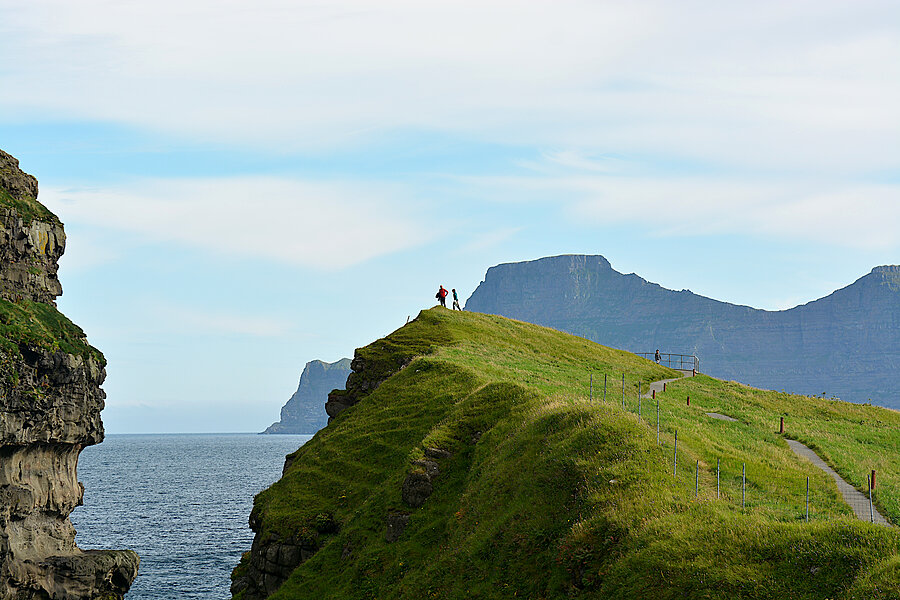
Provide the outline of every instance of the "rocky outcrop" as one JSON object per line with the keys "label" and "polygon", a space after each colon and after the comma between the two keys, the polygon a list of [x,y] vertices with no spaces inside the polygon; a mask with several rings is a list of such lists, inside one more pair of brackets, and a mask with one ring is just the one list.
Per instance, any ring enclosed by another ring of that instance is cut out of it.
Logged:
{"label": "rocky outcrop", "polygon": [[889,407],[900,408],[895,391],[900,387],[900,266],[879,266],[856,282],[821,299],[784,311],[768,311],[716,301],[685,290],[672,291],[632,274],[620,274],[601,256],[568,255],[494,266],[466,303],[467,310],[491,313],[548,326],[588,338],[605,345],[640,352],[660,351],[699,355],[703,373],[760,387],[813,395],[823,394],[857,402],[871,401]]}
{"label": "rocky outcrop", "polygon": [[19,167],[19,161],[15,158],[2,150],[0,150],[0,189],[2,189],[14,199],[18,201],[36,200],[38,193],[38,182],[35,177],[22,171]]}
{"label": "rocky outcrop", "polygon": [[353,359],[350,364],[351,372],[347,377],[345,389],[336,389],[329,393],[325,408],[330,421],[345,409],[356,404],[365,396],[373,391],[383,382],[411,362],[413,356],[402,356],[395,361],[386,361],[379,357],[370,356],[365,353],[365,349],[357,349]]}
{"label": "rocky outcrop", "polygon": [[101,442],[104,434],[100,413],[106,396],[100,387],[106,375],[103,355],[88,344],[83,332],[55,309],[54,300],[62,291],[55,273],[66,242],[61,222],[36,201],[37,181],[18,169],[18,161],[0,151],[0,389],[0,599],[67,600],[122,598],[136,576],[139,559],[133,551],[82,551],[75,545],[75,531],[67,516],[83,501],[83,488],[77,479],[77,459],[83,447]]}
{"label": "rocky outcrop", "polygon": [[250,515],[250,527],[257,533],[246,559],[236,570],[231,588],[232,596],[243,593],[243,600],[262,600],[277,590],[297,567],[312,556],[321,546],[322,540],[336,533],[339,527],[331,514],[323,513],[316,516],[313,526],[289,538],[283,538],[274,534],[260,535],[261,525],[255,512]]}
{"label": "rocky outcrop", "polygon": [[327,424],[328,416],[324,408],[328,395],[332,390],[344,388],[347,378],[351,371],[349,357],[332,363],[315,360],[307,363],[301,375],[297,390],[281,410],[281,419],[265,430],[264,434],[314,434]]}
{"label": "rocky outcrop", "polygon": [[17,160],[0,150],[0,297],[13,301],[26,299],[38,302],[54,303],[56,297],[62,294],[62,288],[57,277],[58,261],[65,248],[65,235],[60,221],[36,201],[38,190],[37,180],[19,169]]}

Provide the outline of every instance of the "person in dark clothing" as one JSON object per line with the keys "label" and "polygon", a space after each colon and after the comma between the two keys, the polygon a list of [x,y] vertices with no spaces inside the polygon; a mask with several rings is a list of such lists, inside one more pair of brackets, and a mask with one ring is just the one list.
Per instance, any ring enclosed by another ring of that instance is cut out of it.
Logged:
{"label": "person in dark clothing", "polygon": [[446,308],[446,298],[449,292],[441,285],[435,297],[438,299],[442,307]]}
{"label": "person in dark clothing", "polygon": [[658,365],[660,363],[661,357],[659,349],[657,349],[655,353],[655,361]]}
{"label": "person in dark clothing", "polygon": [[458,301],[457,293],[455,289],[455,287],[452,291],[453,299],[452,308],[456,310],[462,310]]}

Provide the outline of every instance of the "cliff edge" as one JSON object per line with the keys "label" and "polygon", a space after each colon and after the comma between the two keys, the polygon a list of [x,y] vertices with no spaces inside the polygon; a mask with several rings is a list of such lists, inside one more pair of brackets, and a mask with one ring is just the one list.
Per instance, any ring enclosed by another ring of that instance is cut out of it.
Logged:
{"label": "cliff edge", "polygon": [[61,221],[37,201],[38,180],[20,170],[17,159],[0,150],[0,358],[0,598],[39,600],[123,599],[136,575],[140,558],[132,551],[83,551],[75,545],[75,531],[67,516],[82,503],[84,489],[77,478],[77,459],[83,447],[102,442],[104,434],[101,418],[105,395],[100,387],[105,377],[105,360],[101,352],[89,345],[83,331],[55,308],[55,298],[63,292],[57,276],[58,260],[65,248],[65,235]]}

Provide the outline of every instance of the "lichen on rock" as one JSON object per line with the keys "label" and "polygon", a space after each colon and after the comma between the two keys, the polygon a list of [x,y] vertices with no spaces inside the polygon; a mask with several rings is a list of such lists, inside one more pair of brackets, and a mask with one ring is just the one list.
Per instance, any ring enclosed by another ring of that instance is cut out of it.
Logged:
{"label": "lichen on rock", "polygon": [[65,248],[65,234],[60,220],[37,202],[37,180],[19,169],[17,160],[0,150],[0,598],[20,600],[92,600],[122,598],[137,574],[139,558],[132,550],[80,550],[75,543],[75,530],[67,516],[83,501],[83,487],[77,480],[77,459],[83,447],[102,442],[104,435],[101,413],[106,395],[100,387],[106,377],[105,360],[100,352],[88,344],[83,332],[56,309],[54,299],[63,292],[57,276],[58,260]]}

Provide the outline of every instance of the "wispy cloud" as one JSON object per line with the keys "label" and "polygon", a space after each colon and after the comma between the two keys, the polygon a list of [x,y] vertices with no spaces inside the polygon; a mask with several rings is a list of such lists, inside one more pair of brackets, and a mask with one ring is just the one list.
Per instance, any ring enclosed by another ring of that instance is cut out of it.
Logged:
{"label": "wispy cloud", "polygon": [[255,337],[274,337],[286,335],[296,336],[292,324],[268,316],[241,314],[210,309],[206,307],[200,309],[158,302],[149,307],[149,312],[155,317],[157,322],[163,324],[172,331],[187,335],[208,334],[218,335],[222,334]]}
{"label": "wispy cloud", "polygon": [[891,57],[900,55],[900,5],[886,0],[850,3],[833,0],[786,2],[772,0],[742,4],[657,0],[630,2],[571,0],[551,3],[465,0],[448,4],[410,0],[307,2],[261,0],[252,4],[208,0],[141,2],[34,0],[27,3],[5,4],[0,22],[0,54],[5,55],[0,112],[17,119],[36,115],[113,121],[203,141],[214,140],[285,150],[343,147],[394,130],[440,131],[501,143],[584,149],[597,157],[613,152],[679,156],[745,168],[864,171],[895,168],[900,162],[900,118],[900,71]]}
{"label": "wispy cloud", "polygon": [[474,236],[458,250],[463,253],[479,252],[496,246],[510,239],[522,230],[522,227],[505,227],[474,235]]}
{"label": "wispy cloud", "polygon": [[466,178],[467,185],[477,188],[485,199],[498,198],[507,203],[517,199],[533,203],[541,202],[556,206],[575,224],[582,226],[612,226],[623,223],[638,227],[650,236],[707,236],[712,235],[773,236],[783,240],[804,240],[824,244],[875,250],[900,249],[900,232],[895,225],[900,219],[900,185],[848,182],[799,178],[791,181],[759,181],[731,176],[680,177],[674,176],[600,175],[572,170],[537,176]]}
{"label": "wispy cloud", "polygon": [[142,181],[123,186],[94,189],[46,189],[41,192],[41,200],[66,221],[132,232],[153,241],[168,241],[225,254],[265,259],[320,269],[337,269],[421,244],[434,232],[432,227],[427,232],[415,210],[405,203],[400,189],[392,186],[339,184],[264,177],[237,177],[217,179],[179,179]]}

